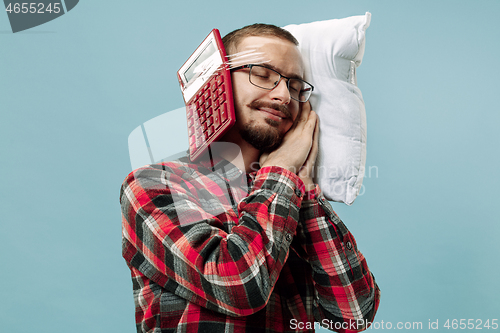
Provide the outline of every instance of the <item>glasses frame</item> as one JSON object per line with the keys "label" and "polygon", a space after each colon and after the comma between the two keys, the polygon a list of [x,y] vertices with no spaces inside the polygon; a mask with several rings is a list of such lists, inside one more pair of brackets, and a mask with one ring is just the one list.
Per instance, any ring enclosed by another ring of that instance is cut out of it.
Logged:
{"label": "glasses frame", "polygon": [[[283,78],[287,80],[287,88],[290,95],[290,98],[301,103],[306,103],[310,98],[314,90],[314,86],[306,81],[301,79],[287,77],[283,75],[275,70],[266,66],[255,64],[248,64],[246,65],[239,66],[229,69],[232,71],[243,69],[249,69],[249,75],[248,73],[249,82],[253,85],[262,89],[269,90],[271,91],[277,87]],[[279,75],[279,79],[276,82],[273,88],[267,88],[257,85],[251,81],[251,73],[252,67],[262,67],[272,71]],[[290,91],[289,83],[291,79],[300,81],[310,86],[311,88],[310,93],[306,100],[304,101],[299,100],[293,97]]]}

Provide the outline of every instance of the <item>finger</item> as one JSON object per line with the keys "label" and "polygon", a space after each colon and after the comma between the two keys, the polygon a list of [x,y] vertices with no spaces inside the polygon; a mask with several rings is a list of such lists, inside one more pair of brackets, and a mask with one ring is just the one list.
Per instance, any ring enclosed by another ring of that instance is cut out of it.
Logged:
{"label": "finger", "polygon": [[317,154],[319,147],[319,131],[320,133],[319,124],[319,116],[318,118],[316,114],[316,120],[314,133],[313,138],[313,145],[312,150],[316,151],[313,153]]}
{"label": "finger", "polygon": [[300,103],[299,108],[299,112],[296,118],[294,123],[294,127],[298,127],[296,126],[300,123],[303,124],[307,121],[309,114],[311,110],[311,106],[309,101],[305,103]]}
{"label": "finger", "polygon": [[308,114],[311,110],[311,105],[309,101],[306,102],[301,104],[301,107],[304,113],[305,112]]}
{"label": "finger", "polygon": [[312,140],[315,123],[317,117],[314,111],[312,111],[309,102],[302,104],[308,104],[305,109],[301,109],[299,114],[296,119],[294,123],[283,139],[283,142],[287,142],[290,138],[298,136],[303,136],[309,140],[309,144],[311,144]]}
{"label": "finger", "polygon": [[309,115],[311,111],[311,106],[309,101],[305,102],[307,103],[302,103],[301,108],[301,117],[305,122],[309,117]]}
{"label": "finger", "polygon": [[312,109],[309,113],[307,118],[304,124],[305,129],[306,129],[311,136],[309,137],[313,138],[313,134],[314,134],[317,123],[317,119],[318,119],[317,115]]}
{"label": "finger", "polygon": [[305,170],[307,173],[307,175],[311,175],[313,171],[317,156],[318,152],[319,140],[319,120],[316,116],[315,118],[314,131],[312,139],[312,145],[306,160],[304,164]]}

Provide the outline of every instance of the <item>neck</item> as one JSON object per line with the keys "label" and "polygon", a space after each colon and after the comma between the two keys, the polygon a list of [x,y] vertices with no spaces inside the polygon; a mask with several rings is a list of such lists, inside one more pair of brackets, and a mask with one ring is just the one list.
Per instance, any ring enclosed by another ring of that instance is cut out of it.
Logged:
{"label": "neck", "polygon": [[225,142],[233,143],[235,145],[230,145],[229,149],[227,148],[220,151],[219,155],[233,164],[241,170],[245,172],[249,173],[253,171],[257,171],[259,168],[258,162],[261,154],[260,151],[241,138],[235,127],[232,127],[224,136],[220,141]]}

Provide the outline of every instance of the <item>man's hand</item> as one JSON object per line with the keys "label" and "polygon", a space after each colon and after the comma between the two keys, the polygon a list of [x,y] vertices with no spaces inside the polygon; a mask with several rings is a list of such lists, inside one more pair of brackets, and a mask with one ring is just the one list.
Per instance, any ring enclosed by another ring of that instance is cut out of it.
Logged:
{"label": "man's hand", "polygon": [[[304,183],[306,192],[307,191],[314,189],[316,185],[313,181],[316,160],[319,148],[318,149],[319,137],[319,119],[314,112],[316,118],[315,127],[313,137],[312,146],[308,156],[304,164],[300,170],[299,169],[298,175]],[[310,109],[309,101],[308,103],[309,109]]]}
{"label": "man's hand", "polygon": [[260,158],[260,163],[261,167],[268,166],[279,166],[287,169],[297,174],[303,181],[306,187],[306,191],[313,189],[315,185],[312,180],[313,171],[318,151],[319,123],[316,113],[312,110],[309,102],[301,105],[297,118],[294,124],[286,134],[280,147],[271,153],[263,154]]}

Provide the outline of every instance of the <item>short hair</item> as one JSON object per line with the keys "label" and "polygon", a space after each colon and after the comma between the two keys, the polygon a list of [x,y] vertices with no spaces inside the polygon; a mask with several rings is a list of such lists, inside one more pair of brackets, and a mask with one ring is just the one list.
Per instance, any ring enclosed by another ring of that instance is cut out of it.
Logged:
{"label": "short hair", "polygon": [[238,45],[243,38],[251,36],[260,36],[277,37],[291,42],[297,46],[300,44],[295,37],[291,33],[284,29],[270,24],[256,23],[233,31],[229,33],[222,38],[222,41],[228,56],[236,52]]}

